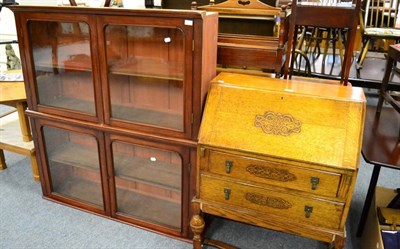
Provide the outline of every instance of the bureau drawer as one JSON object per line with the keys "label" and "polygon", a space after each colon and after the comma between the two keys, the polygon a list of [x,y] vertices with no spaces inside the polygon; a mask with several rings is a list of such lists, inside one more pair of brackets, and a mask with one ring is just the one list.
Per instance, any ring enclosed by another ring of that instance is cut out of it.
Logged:
{"label": "bureau drawer", "polygon": [[340,221],[342,216],[344,205],[343,203],[319,200],[295,195],[288,193],[282,193],[245,184],[221,180],[208,175],[201,175],[200,194],[200,198],[205,201],[215,202],[225,206],[231,206],[251,210],[257,213],[269,214],[282,217],[279,221],[286,220],[291,223],[305,224],[333,229],[339,229]]}
{"label": "bureau drawer", "polygon": [[208,160],[203,164],[202,169],[210,172],[227,176],[242,180],[278,186],[293,189],[304,191],[322,196],[333,197],[337,196],[341,178],[341,174],[315,170],[298,167],[279,163],[272,162],[251,158],[233,155],[210,150],[208,154]]}

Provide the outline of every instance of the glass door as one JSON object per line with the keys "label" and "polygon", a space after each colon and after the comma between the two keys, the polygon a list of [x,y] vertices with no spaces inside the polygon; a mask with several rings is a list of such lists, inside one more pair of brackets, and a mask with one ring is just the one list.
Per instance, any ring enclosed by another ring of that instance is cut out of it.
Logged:
{"label": "glass door", "polygon": [[67,113],[76,115],[74,117],[95,121],[97,114],[95,99],[95,91],[94,74],[92,60],[91,45],[91,27],[87,17],[83,17],[81,21],[74,21],[69,17],[64,21],[59,17],[49,20],[36,20],[33,18],[27,21],[27,30],[31,53],[31,58],[34,70],[33,75],[35,83],[35,105],[41,111],[65,116]]}
{"label": "glass door", "polygon": [[[54,199],[62,199],[64,202],[79,206],[89,207],[97,210],[102,213],[105,209],[105,204],[103,196],[103,191],[108,193],[106,181],[102,180],[99,145],[99,139],[94,132],[86,134],[84,129],[72,127],[69,129],[60,128],[45,124],[41,128],[41,134],[43,139],[44,149],[47,164],[49,187],[49,192]],[[102,182],[106,183],[102,187]]]}
{"label": "glass door", "polygon": [[185,119],[188,114],[187,108],[191,114],[191,94],[189,85],[191,81],[188,71],[192,66],[192,42],[191,38],[192,26],[184,26],[184,20],[167,19],[159,20],[153,26],[154,20],[143,18],[137,18],[121,23],[112,20],[105,20],[100,24],[104,33],[104,47],[106,59],[106,76],[108,83],[105,98],[109,98],[109,105],[104,106],[105,110],[109,109],[109,117],[105,117],[106,121],[118,126],[132,127],[132,124],[137,125],[134,129],[151,130],[156,133],[161,129],[168,132],[181,134],[187,131]]}
{"label": "glass door", "polygon": [[183,191],[182,186],[184,181],[183,178],[185,154],[184,150],[177,147],[164,145],[160,144],[158,145],[144,141],[133,139],[129,139],[122,141],[118,138],[111,141],[111,146],[114,184],[110,184],[115,187],[115,201],[112,212],[119,218],[149,227],[155,226],[167,228],[176,233],[180,233],[182,226],[182,209]]}

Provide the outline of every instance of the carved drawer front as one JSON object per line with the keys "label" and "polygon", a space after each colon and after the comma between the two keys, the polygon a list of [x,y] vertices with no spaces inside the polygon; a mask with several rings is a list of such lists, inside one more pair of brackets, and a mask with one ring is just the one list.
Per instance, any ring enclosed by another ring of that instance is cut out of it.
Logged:
{"label": "carved drawer front", "polygon": [[288,220],[291,222],[295,222],[317,226],[334,229],[338,229],[340,224],[344,203],[331,202],[308,198],[261,188],[252,186],[247,184],[230,182],[218,179],[211,176],[201,175],[200,198],[206,201],[216,202],[224,206],[228,206],[248,209],[258,213],[268,214],[281,216],[283,220]]}
{"label": "carved drawer front", "polygon": [[289,188],[303,191],[329,197],[336,197],[338,192],[341,176],[340,174],[302,168],[289,165],[233,155],[210,150],[209,153],[208,162],[204,165],[208,165],[208,170],[213,173],[219,174],[243,180]]}

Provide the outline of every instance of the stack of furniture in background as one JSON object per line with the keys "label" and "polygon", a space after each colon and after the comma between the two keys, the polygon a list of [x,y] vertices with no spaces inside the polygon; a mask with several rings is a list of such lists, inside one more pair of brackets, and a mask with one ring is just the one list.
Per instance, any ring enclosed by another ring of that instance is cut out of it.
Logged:
{"label": "stack of furniture in background", "polygon": [[236,72],[252,74],[274,73],[276,77],[280,77],[284,61],[286,49],[288,26],[288,20],[289,12],[286,8],[286,6],[276,7],[265,4],[257,0],[243,1],[229,0],[222,3],[196,7],[200,10],[219,12],[219,31],[217,61],[219,72],[224,71]]}
{"label": "stack of furniture in background", "polygon": [[190,201],[194,195],[197,137],[206,93],[210,82],[216,73],[217,27],[218,19],[216,14],[202,11],[136,10],[104,8],[13,6],[17,25],[28,103],[28,115],[32,121],[35,145],[37,149],[42,189],[45,198],[110,218],[176,237],[189,238]]}
{"label": "stack of furniture in background", "polygon": [[400,31],[397,27],[396,29],[398,10],[400,2],[395,0],[366,0],[363,6],[364,8],[360,11],[359,18],[361,36],[363,45],[357,60],[357,69],[361,69],[368,52],[371,48],[375,47],[375,52],[381,44],[385,50],[384,44],[390,41],[400,41]]}

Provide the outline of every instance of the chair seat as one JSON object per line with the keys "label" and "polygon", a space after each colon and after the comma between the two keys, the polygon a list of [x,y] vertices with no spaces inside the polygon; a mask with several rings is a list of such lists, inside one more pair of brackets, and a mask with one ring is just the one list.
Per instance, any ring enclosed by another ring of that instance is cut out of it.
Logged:
{"label": "chair seat", "polygon": [[374,36],[391,37],[400,37],[400,29],[388,28],[366,28],[364,34],[365,35]]}

